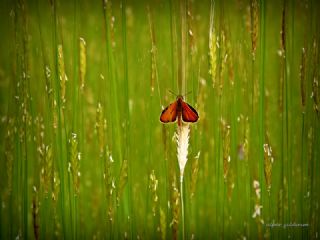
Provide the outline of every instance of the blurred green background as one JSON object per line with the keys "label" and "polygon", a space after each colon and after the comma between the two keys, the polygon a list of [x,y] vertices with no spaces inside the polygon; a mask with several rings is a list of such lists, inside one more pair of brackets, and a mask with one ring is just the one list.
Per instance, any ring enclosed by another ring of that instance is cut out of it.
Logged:
{"label": "blurred green background", "polygon": [[317,238],[319,234],[320,133],[319,128],[319,74],[320,8],[317,0],[265,1],[250,0],[210,1],[175,0],[161,1],[115,1],[5,0],[0,3],[1,50],[0,55],[0,186],[1,192],[0,239],[26,238],[45,239],[51,238],[66,239],[172,239],[181,238],[181,209],[176,141],[174,136],[177,124],[161,124],[159,119],[162,109],[177,99],[170,91],[186,95],[185,100],[199,112],[200,120],[191,126],[184,186],[185,229],[186,239],[248,239]]}

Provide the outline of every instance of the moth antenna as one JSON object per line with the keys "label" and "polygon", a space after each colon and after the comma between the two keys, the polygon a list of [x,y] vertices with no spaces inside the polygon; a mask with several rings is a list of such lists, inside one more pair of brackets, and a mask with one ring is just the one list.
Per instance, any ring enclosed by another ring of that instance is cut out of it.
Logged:
{"label": "moth antenna", "polygon": [[192,93],[192,91],[187,92],[186,94],[182,95],[184,97]]}
{"label": "moth antenna", "polygon": [[168,88],[169,93],[170,93],[175,96],[178,96],[178,94],[177,94],[169,89]]}

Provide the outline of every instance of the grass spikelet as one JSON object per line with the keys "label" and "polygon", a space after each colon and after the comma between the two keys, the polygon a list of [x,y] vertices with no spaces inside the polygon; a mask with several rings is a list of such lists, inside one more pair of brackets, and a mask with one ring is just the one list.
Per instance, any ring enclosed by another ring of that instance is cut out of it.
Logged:
{"label": "grass spikelet", "polygon": [[60,180],[59,175],[57,171],[54,171],[53,176],[53,181],[52,185],[53,183],[52,199],[55,203],[57,203],[59,195],[60,189]]}
{"label": "grass spikelet", "polygon": [[12,174],[14,158],[14,144],[15,126],[15,122],[14,118],[8,118],[7,123],[7,129],[5,137],[5,159],[6,163],[7,183],[7,193],[6,191],[7,196],[11,195],[12,187]]}
{"label": "grass spikelet", "polygon": [[175,134],[175,136],[177,144],[177,154],[180,171],[180,177],[183,178],[185,166],[187,162],[188,158],[187,157],[188,153],[189,139],[189,131],[190,133],[189,124],[187,123],[183,123],[183,121],[179,127],[178,125],[177,131]]}
{"label": "grass spikelet", "polygon": [[101,103],[98,103],[98,105],[96,111],[96,129],[98,137],[99,148],[100,150],[100,154],[102,154],[104,150],[105,142],[105,134],[106,122],[104,118],[103,111],[103,109]]}
{"label": "grass spikelet", "polygon": [[156,216],[158,205],[159,204],[158,199],[157,189],[158,187],[158,181],[155,175],[155,173],[153,169],[149,177],[149,188],[151,192],[152,196],[152,208],[153,216]]}
{"label": "grass spikelet", "polygon": [[117,204],[119,207],[121,197],[128,180],[128,160],[123,160],[120,172],[119,182],[118,185],[117,200]]}
{"label": "grass spikelet", "polygon": [[[227,56],[228,56],[227,54],[226,33],[224,29],[222,29],[220,35],[220,69],[220,76],[224,76],[223,75],[225,72]],[[220,93],[221,95],[222,91],[224,81],[223,77],[220,77]]]}
{"label": "grass spikelet", "polygon": [[252,47],[252,51],[253,61],[255,58],[256,50],[257,46],[258,34],[258,26],[259,18],[258,20],[259,13],[258,4],[257,0],[251,0],[250,10],[251,16],[251,35]]}
{"label": "grass spikelet", "polygon": [[59,219],[57,210],[58,206],[57,206],[60,190],[60,180],[59,175],[57,171],[54,171],[53,178],[53,188],[52,193],[53,207],[53,211],[54,229],[54,233],[55,237],[59,237],[61,233],[61,224]]}
{"label": "grass spikelet", "polygon": [[255,199],[254,211],[252,215],[252,218],[256,219],[258,225],[258,229],[259,237],[261,234],[261,229],[260,229],[262,224],[264,224],[264,221],[261,216],[262,214],[262,210],[263,206],[261,204],[261,190],[259,181],[255,180],[253,182],[253,187],[255,195],[254,199]]}
{"label": "grass spikelet", "polygon": [[106,16],[107,23],[109,24],[110,33],[111,47],[114,48],[116,44],[115,37],[115,18],[112,13],[112,1],[110,0],[103,0],[103,6]]}
{"label": "grass spikelet", "polygon": [[211,77],[213,89],[215,86],[216,81],[216,77],[217,57],[217,40],[214,24],[214,2],[213,0],[211,1],[210,16],[210,20],[209,39],[209,62],[210,66],[209,69],[209,73]]}
{"label": "grass spikelet", "polygon": [[162,208],[160,206],[160,211],[159,209],[160,215],[160,225],[161,239],[164,240],[166,239],[166,215]]}
{"label": "grass spikelet", "polygon": [[250,5],[249,4],[246,8],[245,15],[245,26],[247,33],[251,34],[251,11],[252,7],[251,6],[251,2]]}
{"label": "grass spikelet", "polygon": [[[225,42],[226,47],[225,45],[226,50],[225,61],[227,63],[228,67],[228,76],[230,80],[231,87],[235,86],[234,85],[234,72],[233,59],[232,48],[230,38],[230,34],[229,34],[227,35],[226,36]],[[226,32],[229,33],[229,32],[230,31]]]}
{"label": "grass spikelet", "polygon": [[107,213],[109,221],[112,222],[114,221],[114,208],[113,199],[115,188],[115,180],[112,175],[113,164],[114,162],[111,152],[110,152],[108,147],[107,146],[105,150],[104,163],[104,173],[103,178],[104,176],[104,181],[106,196],[107,201],[108,205]]}
{"label": "grass spikelet", "polygon": [[78,150],[78,141],[77,134],[75,133],[71,133],[71,137],[69,140],[70,150],[69,154],[70,154],[68,170],[72,175],[72,178],[75,191],[75,194],[78,195],[79,193],[80,176],[81,176],[80,170],[80,166],[81,154]]}
{"label": "grass spikelet", "polygon": [[318,60],[318,46],[316,40],[317,39],[314,39],[313,44],[313,71],[312,75],[313,79],[312,86],[312,91],[311,95],[313,100],[313,107],[317,114],[319,113],[319,90],[318,73],[319,69]]}
{"label": "grass spikelet", "polygon": [[302,48],[301,56],[300,73],[300,84],[301,102],[302,106],[304,111],[306,100],[306,53],[305,48]]}
{"label": "grass spikelet", "polygon": [[230,203],[232,199],[232,195],[235,185],[234,180],[235,176],[234,171],[231,169],[228,175],[227,186],[227,192],[228,200]]}
{"label": "grass spikelet", "polygon": [[[247,117],[243,120],[245,121],[244,126],[244,137],[242,147],[243,153],[242,151],[243,155],[243,159],[248,161],[249,151],[249,144],[250,130],[250,126],[248,117]],[[240,157],[238,158],[242,159]],[[242,155],[238,155],[240,156]]]}
{"label": "grass spikelet", "polygon": [[86,65],[86,43],[84,39],[85,38],[80,37],[79,40],[79,62],[80,80],[80,90],[83,91],[85,85],[86,67],[87,63]]}
{"label": "grass spikelet", "polygon": [[53,121],[52,125],[54,129],[57,129],[58,125],[58,118],[57,107],[57,103],[55,99],[53,102]]}
{"label": "grass spikelet", "polygon": [[50,67],[47,64],[44,68],[44,73],[46,81],[46,85],[45,88],[47,95],[49,103],[49,105],[51,108],[52,111],[54,108],[54,91],[52,85],[52,76]]}
{"label": "grass spikelet", "polygon": [[45,194],[48,194],[49,190],[50,190],[52,178],[52,174],[53,158],[52,145],[47,145],[44,150],[44,156],[43,161],[41,165],[41,170],[40,181],[42,186],[43,186]]}
{"label": "grass spikelet", "polygon": [[198,177],[199,167],[199,162],[200,152],[198,152],[198,154],[194,157],[194,161],[192,163],[191,172],[191,176],[190,193],[190,198],[193,198],[196,190],[196,185]]}
{"label": "grass spikelet", "polygon": [[62,104],[62,107],[65,102],[66,102],[66,97],[65,99],[66,93],[66,84],[67,78],[65,70],[65,64],[64,59],[63,48],[61,44],[59,44],[58,47],[58,69],[60,84],[60,96]]}
{"label": "grass spikelet", "polygon": [[[269,143],[269,141],[263,145],[264,153],[264,171],[266,183],[266,186],[269,194],[270,196],[271,183],[272,171],[272,167],[274,160],[272,149]],[[267,139],[268,141],[268,138]]]}
{"label": "grass spikelet", "polygon": [[194,18],[192,8],[192,1],[188,0],[187,1],[187,19],[188,37],[190,49],[190,54],[193,55],[197,52],[197,47],[195,43],[195,38],[194,33],[193,22]]}
{"label": "grass spikelet", "polygon": [[230,125],[226,124],[223,120],[222,122],[222,132],[223,150],[223,170],[224,180],[226,181],[228,176],[230,165],[231,158],[230,153],[230,143],[231,139],[230,130]]}

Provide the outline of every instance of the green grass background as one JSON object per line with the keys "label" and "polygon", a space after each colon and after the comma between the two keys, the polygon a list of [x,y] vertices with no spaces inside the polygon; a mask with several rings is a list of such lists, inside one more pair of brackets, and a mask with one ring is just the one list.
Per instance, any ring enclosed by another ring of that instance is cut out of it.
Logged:
{"label": "green grass background", "polygon": [[[5,0],[0,3],[1,50],[0,55],[0,156],[0,187],[1,191],[0,239],[26,238],[103,239],[145,239],[182,237],[181,231],[175,232],[173,221],[180,205],[174,208],[175,188],[179,174],[174,137],[176,124],[162,125],[159,120],[162,109],[176,99],[168,90],[182,94],[192,91],[184,99],[198,110],[200,120],[191,126],[188,159],[185,172],[184,191],[186,238],[204,239],[215,238],[259,238],[280,239],[284,237],[313,239],[319,236],[319,182],[320,178],[319,83],[320,8],[317,1],[259,1],[257,12],[258,20],[256,28],[252,27],[250,7],[254,1],[214,1],[214,36],[217,40],[216,57],[215,88],[210,73],[209,52],[210,11],[213,1],[107,1],[11,1]],[[81,60],[79,37],[86,41],[86,71],[83,91],[80,86]],[[61,98],[61,59],[58,54],[59,44],[63,50],[64,70],[68,79],[65,85],[65,104]],[[263,143],[272,148],[273,165],[264,151]],[[253,59],[251,30],[257,35],[256,51]],[[258,199],[253,182],[258,180],[262,195]],[[262,205],[261,215],[254,218],[255,205]],[[291,223],[306,224],[302,226],[284,226]],[[181,79],[181,68],[185,70],[185,78]],[[271,222],[282,226],[269,227]],[[76,160],[78,152],[82,156],[80,161]],[[267,181],[271,181],[269,192]],[[77,137],[72,141],[73,132]],[[149,176],[154,173],[156,180]],[[113,214],[110,222],[110,209]],[[183,18],[186,25],[181,24]]]}

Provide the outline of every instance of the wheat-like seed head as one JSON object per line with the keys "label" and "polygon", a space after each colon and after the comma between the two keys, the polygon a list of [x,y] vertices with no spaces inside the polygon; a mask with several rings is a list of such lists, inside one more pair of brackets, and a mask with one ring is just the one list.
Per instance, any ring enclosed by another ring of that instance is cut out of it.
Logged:
{"label": "wheat-like seed head", "polygon": [[158,179],[156,177],[155,172],[153,169],[149,177],[149,188],[151,192],[152,196],[152,208],[153,216],[156,216],[158,206],[159,202],[158,200],[159,200],[157,191],[158,185]]}
{"label": "wheat-like seed head", "polygon": [[272,148],[268,142],[263,145],[264,151],[264,170],[266,182],[268,192],[270,195],[271,183],[272,171],[272,167],[274,160],[273,154],[272,152]]}
{"label": "wheat-like seed head", "polygon": [[177,143],[177,154],[180,171],[180,176],[182,177],[184,173],[185,166],[187,162],[188,158],[187,157],[188,153],[189,137],[189,131],[190,133],[189,124],[187,123],[182,123],[179,127],[178,125],[177,131],[175,135]]}
{"label": "wheat-like seed head", "polygon": [[252,47],[252,51],[253,59],[255,59],[255,55],[257,46],[258,34],[258,5],[257,0],[252,0],[251,3],[250,9],[251,11],[251,33]]}
{"label": "wheat-like seed head", "polygon": [[86,67],[86,43],[84,39],[85,38],[80,38],[79,41],[79,63],[80,81],[80,87],[81,91],[83,91],[85,83]]}
{"label": "wheat-like seed head", "polygon": [[107,204],[108,204],[107,210],[107,214],[110,222],[114,222],[114,214],[115,210],[114,209],[113,198],[115,190],[115,180],[113,176],[113,165],[114,161],[111,153],[108,146],[106,146],[104,152],[104,176],[103,174],[105,188]]}
{"label": "wheat-like seed head", "polygon": [[79,193],[80,175],[80,166],[81,154],[78,150],[78,138],[76,133],[71,133],[71,136],[69,140],[70,150],[70,160],[68,170],[71,174],[76,195],[77,194]]}
{"label": "wheat-like seed head", "polygon": [[65,70],[64,56],[63,51],[62,44],[58,45],[58,68],[60,83],[60,96],[62,103],[63,104],[64,104],[66,100],[65,98],[66,90],[66,86],[67,76]]}
{"label": "wheat-like seed head", "polygon": [[217,55],[216,57],[217,43],[216,35],[214,27],[214,5],[212,4],[211,8],[210,17],[210,21],[209,40],[209,62],[210,64],[209,73],[211,76],[213,89],[215,87],[216,75]]}
{"label": "wheat-like seed head", "polygon": [[164,210],[160,207],[159,211],[160,219],[160,225],[161,239],[164,240],[166,239],[166,214]]}
{"label": "wheat-like seed head", "polygon": [[96,125],[95,125],[98,137],[99,148],[100,150],[100,154],[102,154],[104,150],[105,142],[104,143],[105,135],[105,130],[104,125],[105,127],[104,120],[103,108],[102,106],[100,102],[99,101],[96,111]]}

